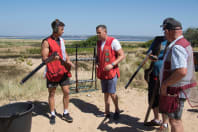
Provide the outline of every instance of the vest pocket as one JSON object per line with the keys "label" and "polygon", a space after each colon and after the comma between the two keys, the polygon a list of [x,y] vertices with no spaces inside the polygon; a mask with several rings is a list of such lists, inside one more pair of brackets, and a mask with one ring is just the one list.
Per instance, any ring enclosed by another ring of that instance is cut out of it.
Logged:
{"label": "vest pocket", "polygon": [[177,96],[172,96],[170,95],[166,96],[160,95],[159,106],[159,108],[160,112],[165,113],[172,113],[176,111],[179,107],[179,97]]}

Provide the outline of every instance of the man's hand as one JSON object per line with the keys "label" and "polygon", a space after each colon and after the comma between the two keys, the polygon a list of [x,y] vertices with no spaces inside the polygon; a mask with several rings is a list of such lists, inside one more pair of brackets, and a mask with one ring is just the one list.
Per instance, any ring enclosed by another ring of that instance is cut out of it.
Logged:
{"label": "man's hand", "polygon": [[160,89],[160,93],[161,95],[166,96],[167,94],[167,87],[166,83],[163,82]]}
{"label": "man's hand", "polygon": [[65,62],[68,64],[73,68],[75,68],[75,65],[70,61]]}
{"label": "man's hand", "polygon": [[150,59],[155,62],[156,61],[158,60],[158,57],[154,55],[150,54],[149,56],[149,60]]}
{"label": "man's hand", "polygon": [[113,65],[111,64],[109,64],[105,66],[104,70],[107,71],[111,70],[113,67]]}
{"label": "man's hand", "polygon": [[57,56],[54,56],[54,60],[59,60],[60,59],[59,55],[55,55]]}
{"label": "man's hand", "polygon": [[99,66],[99,64],[96,64],[96,70]]}

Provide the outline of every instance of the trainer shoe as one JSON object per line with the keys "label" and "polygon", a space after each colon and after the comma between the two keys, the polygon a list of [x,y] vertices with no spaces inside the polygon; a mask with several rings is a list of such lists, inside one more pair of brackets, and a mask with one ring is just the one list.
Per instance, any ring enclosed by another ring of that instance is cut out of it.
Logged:
{"label": "trainer shoe", "polygon": [[156,132],[169,132],[168,125],[169,124],[164,125],[166,124],[162,124],[157,130]]}
{"label": "trainer shoe", "polygon": [[64,113],[62,118],[68,122],[73,122],[73,118],[69,115],[69,113],[65,114]]}
{"label": "trainer shoe", "polygon": [[55,120],[56,116],[52,115],[51,114],[50,120],[50,124],[53,124],[51,125],[55,124],[56,121]]}
{"label": "trainer shoe", "polygon": [[119,119],[120,115],[120,113],[119,112],[115,112],[113,116],[114,121],[115,120]]}
{"label": "trainer shoe", "polygon": [[154,119],[149,122],[144,123],[145,126],[161,126],[161,121],[159,121]]}
{"label": "trainer shoe", "polygon": [[111,114],[110,116],[110,113],[109,113],[105,115],[105,118],[110,118]]}

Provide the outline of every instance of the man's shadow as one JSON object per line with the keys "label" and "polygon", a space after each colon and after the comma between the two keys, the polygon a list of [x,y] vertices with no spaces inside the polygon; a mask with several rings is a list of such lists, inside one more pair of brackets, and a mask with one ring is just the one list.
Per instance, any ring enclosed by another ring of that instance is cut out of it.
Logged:
{"label": "man's shadow", "polygon": [[[50,114],[51,116],[50,111],[50,110],[48,102],[35,101],[31,103],[35,104],[34,105],[34,108],[32,112],[32,116],[34,117],[40,115],[45,117],[49,119],[50,119]],[[61,114],[57,112],[56,113],[56,109],[55,112],[56,116],[60,118],[61,120],[62,118],[62,114]]]}
{"label": "man's shadow", "polygon": [[34,105],[34,108],[32,112],[32,116],[34,117],[39,115],[43,116],[47,118],[51,118],[49,117],[50,111],[49,110],[49,106],[47,102],[35,101],[31,103],[35,104]]}
{"label": "man's shadow", "polygon": [[[147,131],[151,131],[155,129],[155,127],[152,127],[144,126],[144,123],[143,122],[139,122],[140,118],[134,117],[124,114],[120,114],[120,118],[117,120],[115,120],[111,118],[105,118],[100,124],[97,129],[99,129],[103,131],[105,130],[109,132],[124,132],[122,131],[127,132],[142,132],[146,130]],[[128,126],[123,127],[119,127],[113,128],[109,125],[113,123],[118,124],[123,124]]]}
{"label": "man's shadow", "polygon": [[[139,122],[140,119],[135,117],[131,117],[131,116],[125,114],[121,114],[119,119],[117,120],[112,119],[112,117],[110,118],[104,118],[104,119],[100,124],[97,129],[99,129],[103,131],[114,132],[127,132],[131,131],[136,132],[140,132],[144,130],[151,131],[155,129],[154,127],[150,127],[144,126],[143,122]],[[87,113],[91,113],[95,115],[96,116],[103,114],[104,114],[103,112],[99,110],[97,106],[93,104],[85,102],[85,101],[78,99],[71,99],[70,102],[74,104],[77,107],[83,112]],[[123,124],[129,126],[127,127],[120,127],[112,128],[112,127],[108,125],[113,123],[119,124]],[[111,114],[112,116],[112,113]]]}
{"label": "man's shadow", "polygon": [[96,116],[103,114],[105,114],[103,112],[99,110],[99,109],[96,105],[88,103],[84,101],[79,99],[73,99],[75,98],[71,99],[70,98],[70,102],[74,104],[77,108],[80,108],[78,109],[85,113],[91,113],[95,115]]}
{"label": "man's shadow", "polygon": [[189,109],[186,111],[198,113],[198,109]]}

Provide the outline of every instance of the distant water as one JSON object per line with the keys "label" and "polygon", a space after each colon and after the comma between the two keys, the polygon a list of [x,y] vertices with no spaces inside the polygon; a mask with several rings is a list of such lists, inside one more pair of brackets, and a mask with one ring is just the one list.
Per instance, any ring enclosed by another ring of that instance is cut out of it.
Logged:
{"label": "distant water", "polygon": [[[109,35],[112,36],[119,40],[120,41],[141,41],[139,42],[143,41],[141,42],[147,41],[153,39],[153,37],[141,36],[137,36],[121,35]],[[29,39],[38,40],[46,38],[48,36],[0,36],[0,38],[11,39]],[[85,40],[91,36],[93,35],[67,35],[65,36],[61,36],[66,40]]]}

